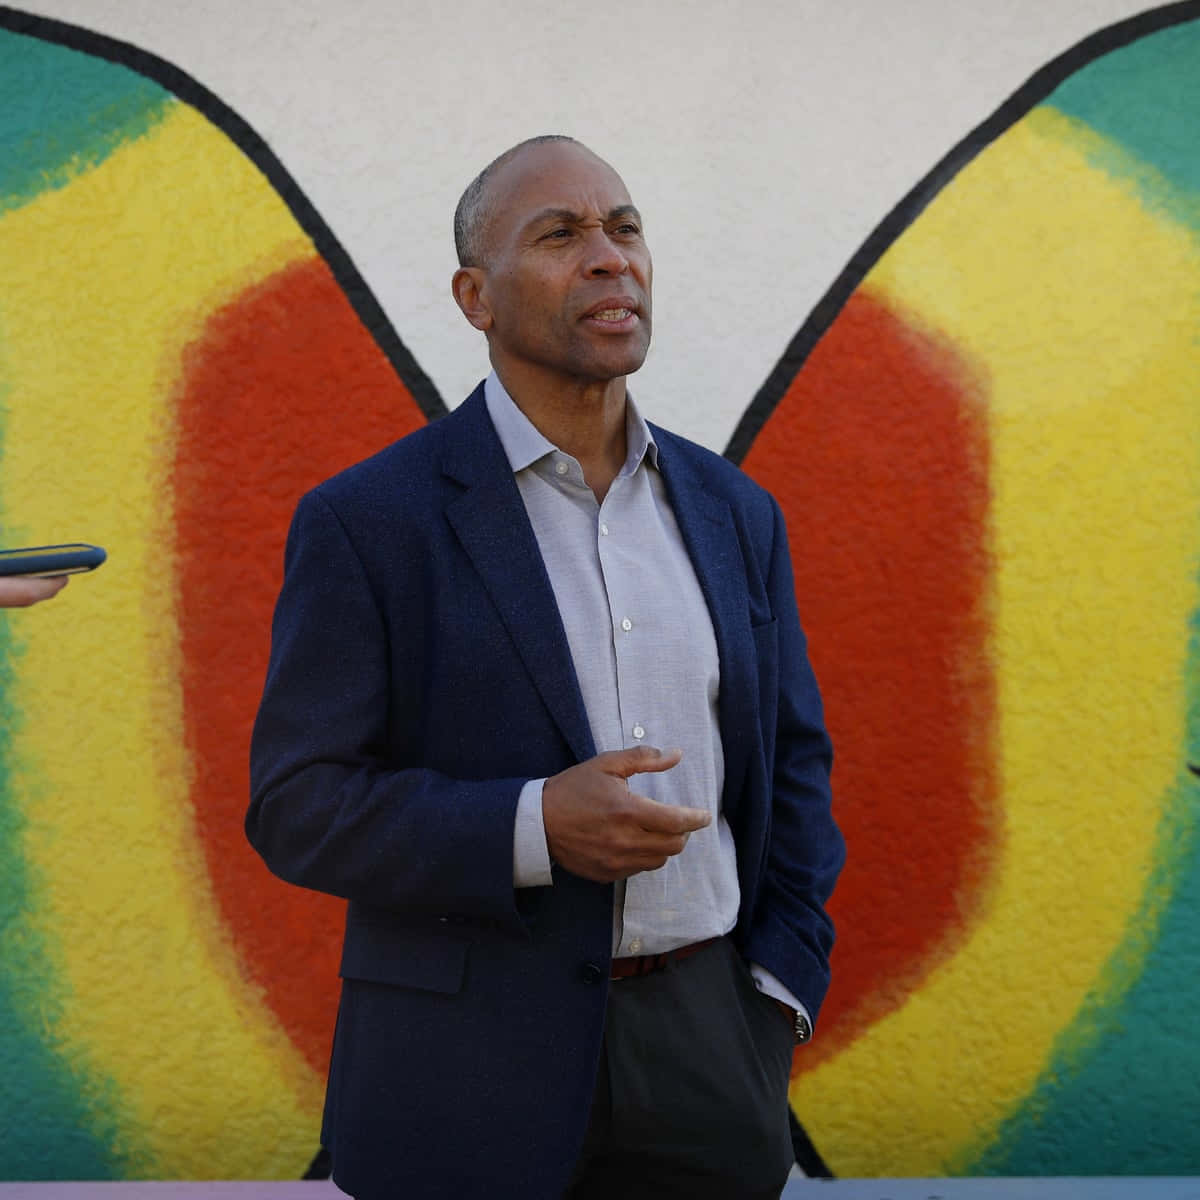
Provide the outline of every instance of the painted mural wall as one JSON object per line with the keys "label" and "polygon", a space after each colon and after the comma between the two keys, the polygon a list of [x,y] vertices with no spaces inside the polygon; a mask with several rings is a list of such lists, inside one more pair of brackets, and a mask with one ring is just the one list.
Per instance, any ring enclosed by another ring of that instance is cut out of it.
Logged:
{"label": "painted mural wall", "polygon": [[[832,989],[815,1042],[796,1056],[792,1107],[837,1175],[1199,1173],[1200,848],[1197,841],[1197,563],[1200,533],[1200,4],[1183,2],[1112,25],[1087,20],[977,128],[963,127],[891,198],[864,197],[876,230],[852,246],[743,393],[724,398],[728,455],[776,493],[788,516],[800,603],[838,749],[835,794],[851,857],[833,909],[840,929]],[[246,754],[289,513],[302,490],[458,401],[424,371],[421,341],[388,317],[324,211],[251,125],[186,69],[149,54],[110,20],[101,31],[51,22],[65,5],[0,12],[0,544],[94,539],[111,560],[51,603],[0,620],[0,1178],[296,1178],[314,1154],[335,998],[341,904],[275,882],[243,843]],[[453,153],[474,155],[458,184],[512,137],[477,148],[460,132]],[[715,152],[699,131],[686,143],[698,155]],[[732,219],[758,219],[748,200]]]}

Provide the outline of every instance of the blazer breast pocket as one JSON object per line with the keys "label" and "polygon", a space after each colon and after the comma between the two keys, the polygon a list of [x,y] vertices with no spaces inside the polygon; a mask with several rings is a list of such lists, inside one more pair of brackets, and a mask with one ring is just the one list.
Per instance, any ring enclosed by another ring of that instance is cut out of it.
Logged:
{"label": "blazer breast pocket", "polygon": [[462,989],[470,942],[439,931],[351,919],[347,924],[340,969],[341,977],[442,993],[456,993]]}

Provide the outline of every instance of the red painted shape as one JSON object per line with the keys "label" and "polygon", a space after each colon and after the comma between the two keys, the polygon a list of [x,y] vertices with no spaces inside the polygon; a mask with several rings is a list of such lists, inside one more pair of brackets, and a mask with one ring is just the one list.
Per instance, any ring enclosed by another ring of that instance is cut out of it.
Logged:
{"label": "red painted shape", "polygon": [[996,769],[992,744],[995,692],[988,656],[988,440],[981,388],[951,347],[909,325],[862,291],[852,298],[808,359],[754,443],[742,466],[775,494],[787,516],[799,604],[835,745],[835,810],[848,842],[848,862],[831,906],[838,930],[831,992],[822,1016],[821,1034],[796,1064],[806,1069],[835,1052],[904,998],[960,941],[980,907],[997,849]]}
{"label": "red painted shape", "polygon": [[178,398],[174,499],[183,692],[187,740],[195,774],[191,793],[214,893],[243,965],[306,1058],[321,1072],[326,1067],[336,1005],[343,902],[284,885],[272,877],[247,844],[242,829],[248,797],[248,742],[267,664],[269,622],[281,579],[283,549],[290,517],[301,494],[329,475],[425,423],[425,417],[351,307],[323,260],[313,259],[290,266],[215,313],[185,355],[184,385]]}

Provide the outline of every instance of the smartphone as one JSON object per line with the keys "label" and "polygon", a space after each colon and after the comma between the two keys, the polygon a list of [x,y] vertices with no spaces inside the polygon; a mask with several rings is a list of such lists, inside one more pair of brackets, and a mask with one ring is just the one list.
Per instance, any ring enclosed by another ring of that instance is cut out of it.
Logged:
{"label": "smartphone", "polygon": [[8,549],[0,549],[0,576],[51,577],[90,571],[102,564],[106,558],[106,552],[102,547],[81,543],[66,544]]}

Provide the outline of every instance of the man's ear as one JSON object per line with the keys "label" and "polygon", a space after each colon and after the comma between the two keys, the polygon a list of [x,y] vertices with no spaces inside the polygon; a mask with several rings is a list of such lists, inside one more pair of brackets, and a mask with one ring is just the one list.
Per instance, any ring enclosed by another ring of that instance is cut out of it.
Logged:
{"label": "man's ear", "polygon": [[471,325],[481,331],[486,332],[492,325],[492,315],[483,295],[485,276],[483,269],[476,267],[466,267],[457,269],[452,279],[452,291],[455,301]]}

